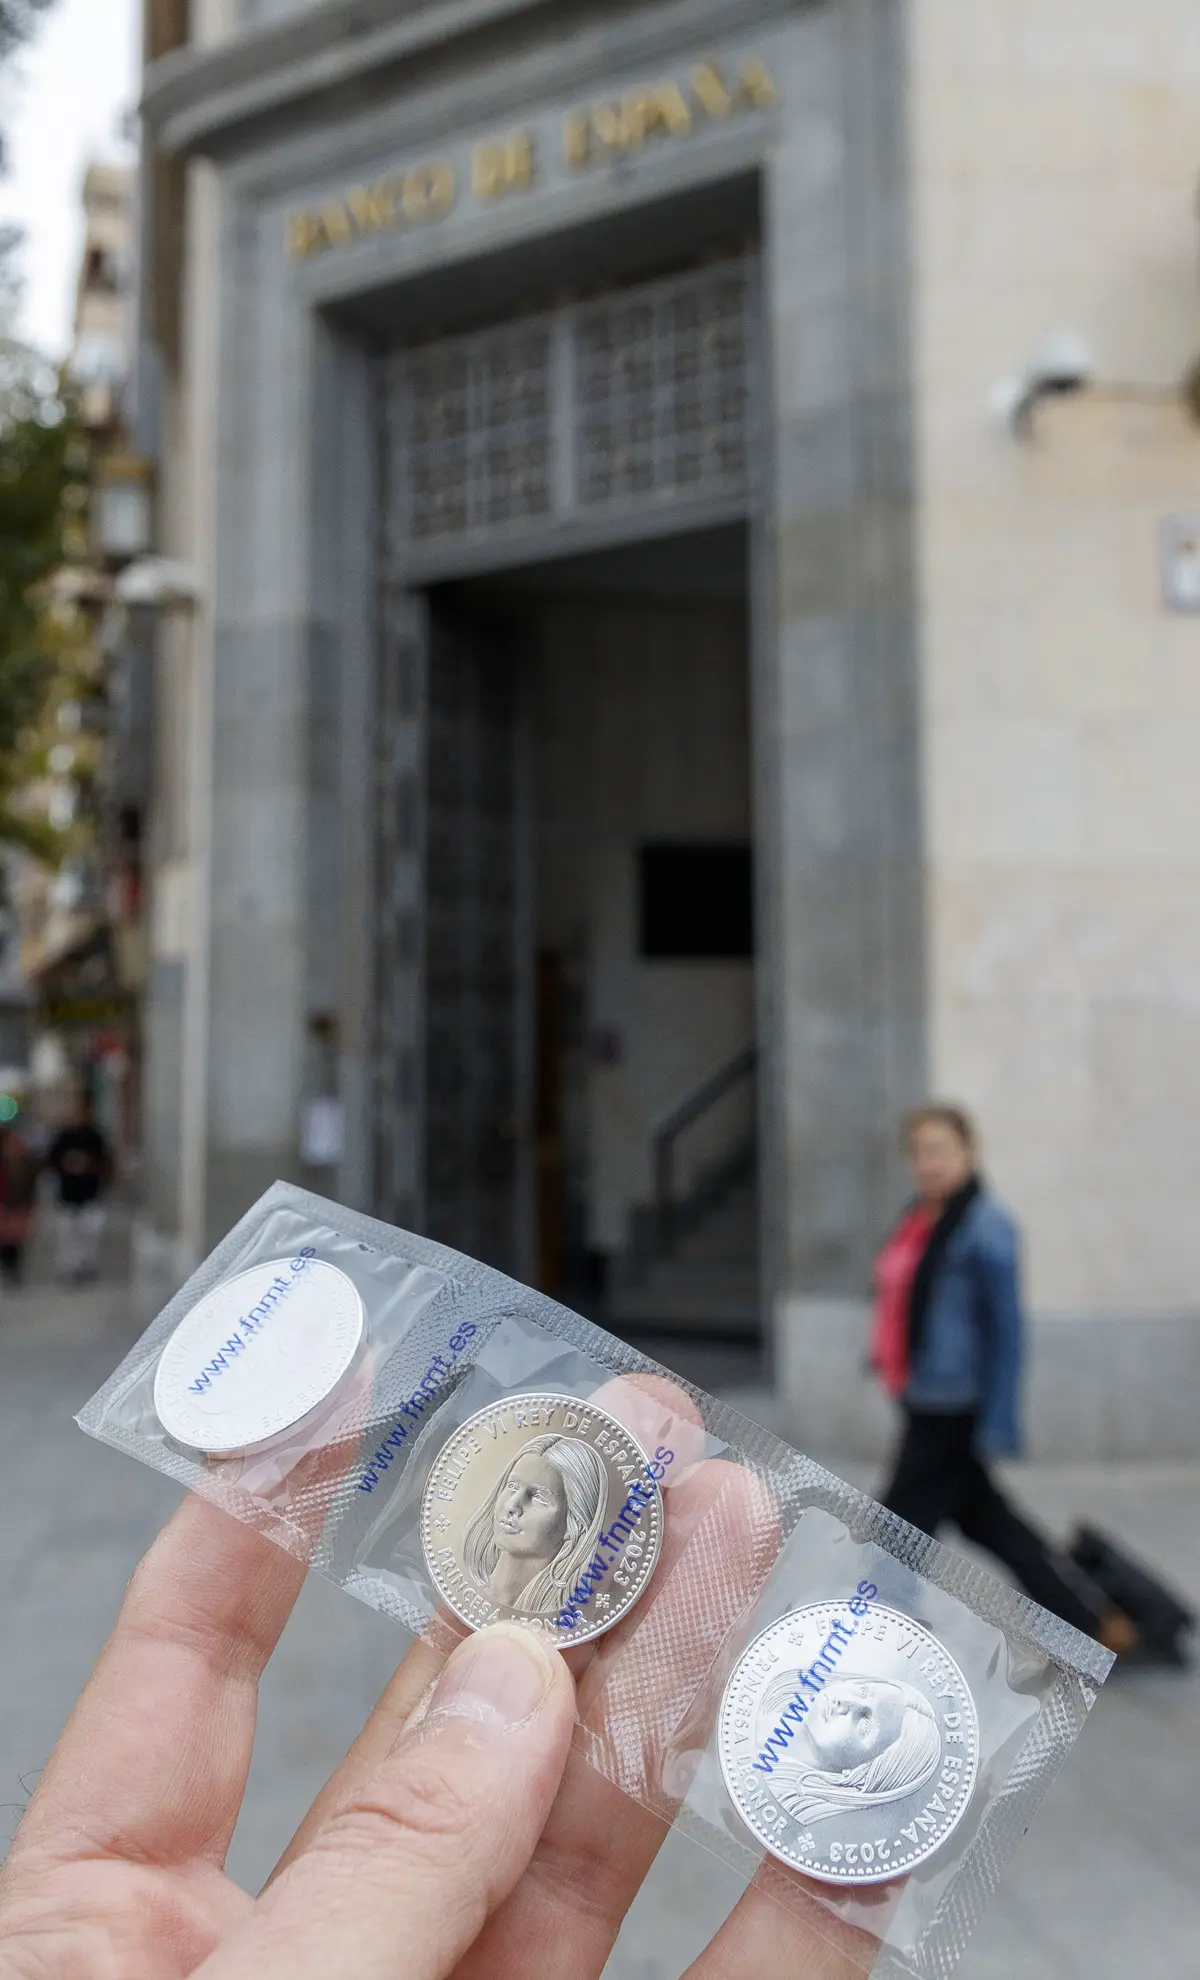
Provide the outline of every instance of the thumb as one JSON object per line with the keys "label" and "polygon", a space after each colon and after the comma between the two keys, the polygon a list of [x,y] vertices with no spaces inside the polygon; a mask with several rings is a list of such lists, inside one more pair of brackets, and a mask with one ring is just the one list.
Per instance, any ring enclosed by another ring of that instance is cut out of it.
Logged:
{"label": "thumb", "polygon": [[420,1722],[410,1722],[375,1775],[360,1783],[259,1901],[252,1918],[199,1968],[195,1980],[394,1980],[444,1980],[524,1872],[555,1796],[569,1746],[574,1716],[574,1690],[565,1662],[529,1628],[499,1623],[466,1639],[448,1659]]}

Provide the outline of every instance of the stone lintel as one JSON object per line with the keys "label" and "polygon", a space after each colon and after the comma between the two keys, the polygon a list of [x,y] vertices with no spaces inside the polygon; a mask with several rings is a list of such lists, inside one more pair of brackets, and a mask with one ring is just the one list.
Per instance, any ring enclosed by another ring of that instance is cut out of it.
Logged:
{"label": "stone lintel", "polygon": [[399,72],[416,86],[451,63],[484,59],[494,67],[544,30],[550,38],[546,69],[602,72],[617,45],[626,60],[644,50],[648,61],[673,44],[696,46],[712,35],[736,33],[752,20],[787,14],[786,0],[759,0],[749,8],[732,0],[666,0],[614,10],[587,0],[411,0],[398,17],[394,0],[326,0],[326,4],[282,21],[246,29],[214,46],[180,48],[146,67],[141,113],[161,150],[224,159],[324,114],[356,114],[373,101],[394,93]]}

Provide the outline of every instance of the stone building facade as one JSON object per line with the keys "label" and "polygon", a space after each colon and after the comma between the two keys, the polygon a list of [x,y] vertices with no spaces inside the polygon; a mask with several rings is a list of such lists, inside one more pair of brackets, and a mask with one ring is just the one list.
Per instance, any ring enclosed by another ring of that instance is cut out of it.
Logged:
{"label": "stone building facade", "polygon": [[[1187,559],[1200,441],[1177,387],[1200,342],[1193,201],[1200,42],[1177,0],[1045,10],[1026,0],[653,0],[653,4],[232,0],[159,1],[148,20],[145,418],[162,457],[162,550],[196,571],[195,610],[164,617],[147,1251],[186,1263],[280,1173],[461,1241],[633,1328],[739,1338],[758,1313],[771,1367],[809,1443],[873,1446],[885,1422],[861,1372],[871,1250],[904,1193],[895,1133],[906,1105],[938,1090],[979,1112],[990,1170],[1026,1231],[1034,1444],[1063,1453],[1193,1449],[1200,1336],[1197,1120],[1200,666],[1171,560]],[[1063,328],[1090,347],[1073,390],[990,421],[989,394]]]}

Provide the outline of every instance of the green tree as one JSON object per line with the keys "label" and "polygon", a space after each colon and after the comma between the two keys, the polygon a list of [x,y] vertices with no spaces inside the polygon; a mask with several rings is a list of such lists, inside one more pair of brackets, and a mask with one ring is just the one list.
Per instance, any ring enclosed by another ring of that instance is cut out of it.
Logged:
{"label": "green tree", "polygon": [[[40,718],[59,667],[59,640],[47,607],[44,586],[79,534],[79,519],[71,504],[81,501],[78,438],[50,367],[16,341],[10,331],[21,286],[17,261],[22,239],[20,229],[4,224],[0,228],[0,842],[23,844],[44,854],[52,851],[44,826],[12,809],[11,799],[27,773],[25,742]],[[55,0],[0,0],[0,66],[28,41]],[[4,135],[0,131],[0,172],[5,168]]]}
{"label": "green tree", "polygon": [[39,714],[53,664],[40,631],[45,609],[42,585],[64,562],[77,524],[68,497],[78,478],[74,424],[60,405],[32,402],[23,392],[0,410],[0,759],[12,752],[21,734]]}
{"label": "green tree", "polygon": [[[81,525],[86,496],[86,455],[52,367],[16,340],[12,327],[20,292],[21,229],[0,224],[0,844],[16,844],[51,860],[59,856],[58,834],[12,801],[29,778],[37,728],[63,666],[64,632],[48,599],[47,582],[69,556],[85,548]],[[0,66],[31,38],[54,0],[0,0]],[[0,173],[6,166],[4,135],[0,130]]]}
{"label": "green tree", "polygon": [[40,822],[13,808],[12,798],[29,776],[29,743],[62,666],[63,637],[47,595],[47,582],[82,545],[79,503],[86,500],[85,465],[74,420],[59,398],[38,390],[38,378],[13,383],[14,354],[9,347],[7,391],[0,382],[0,842],[20,844],[44,857],[56,851],[54,840]]}

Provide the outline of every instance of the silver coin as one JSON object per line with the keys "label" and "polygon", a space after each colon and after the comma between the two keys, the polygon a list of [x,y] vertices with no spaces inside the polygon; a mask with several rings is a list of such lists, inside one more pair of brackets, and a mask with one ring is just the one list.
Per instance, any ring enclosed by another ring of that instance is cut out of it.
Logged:
{"label": "silver coin", "polygon": [[421,1532],[425,1561],[438,1591],[459,1619],[476,1628],[503,1619],[528,1622],[563,1648],[595,1638],[627,1613],[645,1589],[657,1559],[662,1537],[662,1459],[650,1459],[622,1423],[588,1401],[549,1392],[515,1395],[477,1412],[451,1435],[432,1465],[422,1499]]}
{"label": "silver coin", "polygon": [[723,1694],[718,1727],[718,1753],[727,1788],[745,1824],[775,1857],[812,1877],[841,1885],[877,1883],[907,1874],[943,1846],[970,1804],[978,1766],[978,1718],[970,1690],[958,1665],[935,1636],[905,1615],[876,1603],[864,1582],[849,1600],[823,1602],[796,1609],[763,1630],[739,1660]]}
{"label": "silver coin", "polygon": [[353,1282],[341,1270],[318,1258],[306,1247],[298,1256],[260,1263],[214,1288],[187,1313],[163,1349],[154,1379],[154,1407],[167,1434],[189,1447],[212,1455],[250,1451],[295,1426],[328,1398],[349,1370],[361,1343],[365,1318],[362,1300]]}

